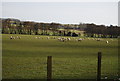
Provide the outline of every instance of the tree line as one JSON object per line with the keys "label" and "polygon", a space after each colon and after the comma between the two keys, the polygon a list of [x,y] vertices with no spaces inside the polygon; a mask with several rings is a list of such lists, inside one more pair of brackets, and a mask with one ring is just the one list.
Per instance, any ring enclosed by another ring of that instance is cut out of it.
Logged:
{"label": "tree line", "polygon": [[107,38],[118,38],[116,37],[120,36],[120,27],[111,25],[110,26],[100,25],[91,24],[87,24],[87,28],[85,28],[85,35],[89,37],[94,37]]}
{"label": "tree line", "polygon": [[46,35],[61,36],[78,36],[82,35],[79,33],[73,32],[75,31],[71,32],[71,30],[85,31],[84,32],[84,36],[91,37],[99,37],[105,38],[107,37],[112,38],[116,38],[120,35],[119,31],[120,33],[120,27],[111,25],[109,26],[102,25],[90,24],[81,23],[79,24],[67,24],[53,23],[55,22],[49,23],[44,23],[40,22],[42,23],[31,21],[20,21],[19,19],[15,19],[9,18],[5,19],[1,18],[0,21],[2,25],[2,34],[20,34],[35,35]]}

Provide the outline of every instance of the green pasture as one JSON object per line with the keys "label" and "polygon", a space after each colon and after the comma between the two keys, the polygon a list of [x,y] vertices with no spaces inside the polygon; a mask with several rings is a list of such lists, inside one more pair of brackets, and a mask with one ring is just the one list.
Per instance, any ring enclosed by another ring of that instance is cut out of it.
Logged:
{"label": "green pasture", "polygon": [[[102,39],[102,41],[98,41],[94,40],[91,38],[84,38],[86,39],[80,42],[79,42],[75,40],[79,38],[77,37],[71,37],[71,40],[66,42],[61,42],[57,40],[58,37],[59,39],[59,36],[56,36],[56,40],[52,38],[55,36],[50,36],[49,35],[50,39],[47,39],[48,36],[32,35],[13,35],[3,34],[2,37],[2,68],[2,77],[5,79],[46,79],[47,74],[47,70],[46,66],[47,66],[46,62],[47,60],[47,56],[52,56],[53,58],[53,64],[52,68],[53,74],[53,79],[96,79],[97,69],[97,54],[99,51],[102,52],[102,77],[103,79],[106,75],[109,78],[114,78],[117,76],[118,70],[118,41],[117,39],[113,39],[105,38],[107,39]],[[14,36],[15,37],[19,36],[22,38],[20,39],[10,39],[10,36]],[[34,37],[41,37],[44,39],[37,39]],[[106,45],[106,41],[109,41],[108,45],[107,43]]]}

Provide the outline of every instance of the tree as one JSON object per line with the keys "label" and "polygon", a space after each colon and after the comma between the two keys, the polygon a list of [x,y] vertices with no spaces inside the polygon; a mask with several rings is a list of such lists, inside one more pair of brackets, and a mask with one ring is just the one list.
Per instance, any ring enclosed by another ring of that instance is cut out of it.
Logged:
{"label": "tree", "polygon": [[78,37],[78,33],[77,35],[74,31],[72,34],[73,37]]}
{"label": "tree", "polygon": [[34,24],[34,27],[35,35],[38,35],[39,23],[35,23],[37,24]]}
{"label": "tree", "polygon": [[59,23],[52,23],[51,22],[50,27],[53,33],[53,35],[57,35],[55,33],[60,25]]}

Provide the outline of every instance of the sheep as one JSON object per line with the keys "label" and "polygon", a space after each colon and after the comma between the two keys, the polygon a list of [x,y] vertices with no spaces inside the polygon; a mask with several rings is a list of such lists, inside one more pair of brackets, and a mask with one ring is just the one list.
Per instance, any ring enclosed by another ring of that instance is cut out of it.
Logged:
{"label": "sheep", "polygon": [[82,38],[82,40],[85,40],[85,38]]}
{"label": "sheep", "polygon": [[58,38],[59,41],[62,41],[62,38]]}
{"label": "sheep", "polygon": [[19,38],[19,36],[16,37]]}
{"label": "sheep", "polygon": [[15,37],[11,36],[10,39],[15,39]]}
{"label": "sheep", "polygon": [[10,36],[10,39],[13,39],[13,36]]}
{"label": "sheep", "polygon": [[63,40],[67,41],[68,39],[67,38],[63,38]]}
{"label": "sheep", "polygon": [[106,77],[105,75],[105,79],[108,79],[107,75]]}
{"label": "sheep", "polygon": [[18,38],[21,39],[21,37]]}
{"label": "sheep", "polygon": [[59,41],[63,42],[67,41],[67,38],[58,38]]}
{"label": "sheep", "polygon": [[61,40],[61,38],[58,38],[58,40]]}
{"label": "sheep", "polygon": [[107,44],[110,42],[106,41]]}
{"label": "sheep", "polygon": [[41,37],[38,37],[39,40]]}
{"label": "sheep", "polygon": [[93,37],[92,40],[95,40]]}
{"label": "sheep", "polygon": [[90,38],[87,39],[90,40]]}
{"label": "sheep", "polygon": [[80,38],[76,41],[81,41],[84,40]]}
{"label": "sheep", "polygon": [[120,78],[117,79],[120,80]]}
{"label": "sheep", "polygon": [[56,39],[56,37],[53,37],[53,39]]}
{"label": "sheep", "polygon": [[15,39],[15,37],[12,38]]}
{"label": "sheep", "polygon": [[61,40],[61,38],[58,38],[58,40]]}
{"label": "sheep", "polygon": [[98,41],[102,41],[100,39],[96,39]]}
{"label": "sheep", "polygon": [[66,39],[69,41],[72,39],[68,38]]}
{"label": "sheep", "polygon": [[113,39],[110,40],[113,41]]}
{"label": "sheep", "polygon": [[62,39],[59,41],[64,42],[65,42],[65,39]]}
{"label": "sheep", "polygon": [[37,39],[39,37],[34,37]]}
{"label": "sheep", "polygon": [[65,42],[66,39],[65,38],[61,38],[60,41]]}
{"label": "sheep", "polygon": [[47,37],[47,39],[50,39],[50,37]]}
{"label": "sheep", "polygon": [[62,38],[61,41],[63,42],[67,41],[67,38]]}
{"label": "sheep", "polygon": [[17,39],[21,39],[21,37],[17,36]]}

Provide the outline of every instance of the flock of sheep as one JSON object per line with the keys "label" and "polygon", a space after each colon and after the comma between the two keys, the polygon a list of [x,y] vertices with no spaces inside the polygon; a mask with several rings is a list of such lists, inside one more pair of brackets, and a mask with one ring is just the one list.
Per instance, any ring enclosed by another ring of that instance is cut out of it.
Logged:
{"label": "flock of sheep", "polygon": [[[49,37],[44,37],[44,38],[48,40],[51,39],[57,39],[59,41],[64,42],[74,40],[80,42],[84,40],[90,40],[103,41],[103,39],[99,38],[78,38],[72,37],[74,38],[64,37],[51,37],[47,36]],[[16,37],[14,36],[10,36],[10,39],[21,39],[21,37],[20,36],[16,36]],[[43,39],[43,37],[39,37],[35,37],[35,39]],[[107,40],[104,41],[108,44],[110,42]],[[113,40],[112,38],[111,40]]]}
{"label": "flock of sheep", "polygon": [[[66,41],[70,41],[72,39],[70,38],[61,37],[57,39],[60,41],[65,42]],[[77,39],[74,38],[75,40],[79,42],[80,40],[80,42],[84,40],[86,39],[84,38],[77,38],[79,39],[75,38]],[[102,41],[102,39],[98,39],[92,38],[92,40],[101,41]],[[106,41],[107,44],[110,42]],[[88,38],[88,40],[91,40],[91,39]]]}
{"label": "flock of sheep", "polygon": [[20,36],[14,37],[15,36],[10,36],[10,39],[21,39],[21,37]]}

